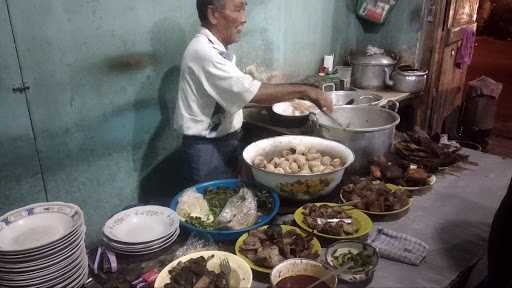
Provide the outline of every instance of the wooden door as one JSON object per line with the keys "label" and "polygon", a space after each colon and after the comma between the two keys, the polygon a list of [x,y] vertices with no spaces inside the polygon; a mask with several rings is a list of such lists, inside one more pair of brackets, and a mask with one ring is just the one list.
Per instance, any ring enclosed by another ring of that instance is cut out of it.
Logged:
{"label": "wooden door", "polygon": [[440,0],[434,1],[436,8],[436,13],[431,39],[434,43],[430,66],[431,75],[427,92],[426,99],[420,108],[423,115],[423,128],[427,130],[431,133],[446,131],[451,132],[455,129],[457,123],[459,107],[462,103],[462,98],[467,70],[467,66],[460,68],[455,66],[455,60],[458,48],[462,45],[463,31],[466,28],[476,30],[476,17],[479,0]]}

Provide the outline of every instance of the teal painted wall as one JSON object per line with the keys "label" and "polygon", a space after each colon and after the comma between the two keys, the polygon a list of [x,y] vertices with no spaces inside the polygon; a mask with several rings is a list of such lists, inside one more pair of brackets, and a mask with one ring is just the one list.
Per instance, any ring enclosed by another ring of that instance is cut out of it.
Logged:
{"label": "teal painted wall", "polygon": [[418,43],[423,21],[422,14],[423,10],[424,0],[399,0],[385,23],[381,25],[373,24],[364,20],[359,20],[355,28],[357,37],[357,45],[358,49],[365,49],[367,45],[371,45],[375,46],[398,53],[402,57],[404,62],[414,64],[416,56]]}
{"label": "teal painted wall", "polygon": [[[139,202],[167,204],[174,192],[182,188],[182,175],[187,172],[181,170],[180,135],[171,128],[182,52],[199,27],[193,0],[159,0],[143,1],[133,0],[89,1],[51,0],[1,0],[10,4],[13,27],[24,75],[31,87],[28,96],[48,199],[52,201],[64,201],[76,203],[85,210],[88,229],[88,240],[91,244],[98,238],[101,227],[111,214],[127,206]],[[353,14],[353,1],[325,0],[320,1],[298,0],[249,0],[247,25],[241,43],[234,45],[241,67],[257,64],[269,71],[277,71],[287,75],[290,80],[295,80],[317,71],[322,55],[334,52],[341,56],[356,48],[367,37],[359,35],[360,23]],[[17,187],[8,187],[1,181],[2,200],[9,199],[12,205],[0,206],[1,212],[17,203],[45,200],[40,190],[34,187],[31,195],[22,196],[23,202],[13,196]],[[0,45],[0,59],[13,59],[12,45]],[[28,115],[19,115],[15,125],[21,131],[27,131]],[[2,94],[14,79],[2,79]],[[24,165],[34,165],[32,156]],[[2,131],[2,144],[8,135]],[[30,143],[27,137],[17,143]],[[2,97],[0,107],[7,103]]]}
{"label": "teal painted wall", "polygon": [[7,7],[5,1],[0,1],[0,128],[0,214],[32,203],[46,200],[36,154],[36,150],[24,94],[12,94],[12,88],[20,82],[21,77],[7,11]]}

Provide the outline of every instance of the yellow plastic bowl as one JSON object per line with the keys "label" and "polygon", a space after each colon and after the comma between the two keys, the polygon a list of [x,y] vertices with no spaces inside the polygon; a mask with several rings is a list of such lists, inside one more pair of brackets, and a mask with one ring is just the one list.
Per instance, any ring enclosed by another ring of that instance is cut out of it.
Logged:
{"label": "yellow plastic bowl", "polygon": [[207,264],[207,268],[215,272],[220,272],[220,259],[226,258],[231,266],[231,270],[229,282],[231,287],[251,287],[253,275],[251,269],[247,263],[239,257],[231,253],[220,251],[201,251],[184,256],[174,261],[165,267],[159,274],[154,286],[156,288],[163,288],[165,284],[169,283],[170,279],[168,272],[176,266],[180,262],[184,262],[190,259],[200,257],[202,256],[206,258],[211,256],[215,256]]}
{"label": "yellow plastic bowl", "polygon": [[[259,266],[246,257],[241,253],[240,248],[245,240],[248,236],[248,233],[243,234],[237,241],[235,247],[235,251],[237,256],[244,260],[254,270],[266,273],[271,273],[272,269],[267,268]],[[283,232],[290,231],[288,230],[293,230],[304,236],[305,236],[305,233],[296,227],[285,225],[281,225]],[[316,238],[313,238],[312,243],[312,247],[314,252],[316,252],[320,254],[321,250],[321,246],[319,242]],[[270,226],[265,226],[258,229],[259,230],[265,230]]]}
{"label": "yellow plastic bowl", "polygon": [[[343,207],[345,211],[351,216],[354,223],[358,228],[358,232],[353,235],[347,236],[338,236],[326,234],[321,233],[310,228],[304,221],[304,217],[303,213],[304,209],[304,205],[294,212],[294,218],[296,222],[299,226],[305,230],[313,233],[319,236],[331,239],[344,240],[354,239],[361,238],[365,236],[370,233],[373,227],[373,223],[370,218],[359,210],[352,207]],[[339,204],[333,203],[314,203],[314,205],[321,205],[325,204],[334,207],[339,206]]]}

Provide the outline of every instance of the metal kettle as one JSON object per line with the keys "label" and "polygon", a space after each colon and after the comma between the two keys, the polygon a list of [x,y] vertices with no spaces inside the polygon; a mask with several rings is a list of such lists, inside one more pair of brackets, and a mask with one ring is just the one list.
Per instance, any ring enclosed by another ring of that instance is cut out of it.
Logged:
{"label": "metal kettle", "polygon": [[393,70],[392,71],[391,67],[385,67],[385,81],[386,85],[392,87],[396,91],[400,92],[413,93],[421,92],[425,88],[428,72],[429,71],[423,71],[413,68],[409,66],[400,66]]}

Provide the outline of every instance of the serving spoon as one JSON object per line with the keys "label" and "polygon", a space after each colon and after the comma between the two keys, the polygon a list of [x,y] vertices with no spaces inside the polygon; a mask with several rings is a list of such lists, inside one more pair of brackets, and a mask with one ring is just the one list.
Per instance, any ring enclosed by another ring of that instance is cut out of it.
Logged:
{"label": "serving spoon", "polygon": [[333,276],[337,277],[339,273],[341,273],[346,271],[354,264],[350,262],[348,263],[347,263],[341,267],[334,270],[329,270],[327,274],[323,277],[322,277],[315,282],[306,287],[307,288],[314,288],[321,283],[324,282]]}
{"label": "serving spoon", "polygon": [[[320,108],[319,110],[328,118],[334,123],[341,128],[344,129],[349,128],[347,127],[351,124],[349,123],[346,128],[342,123],[341,123],[334,117],[329,113]],[[325,97],[330,97],[330,96],[326,94],[326,87],[332,87],[333,91],[335,90],[335,85],[332,83],[327,83],[322,86],[322,89],[321,89],[324,96]],[[350,99],[343,105],[350,105],[354,103],[356,101],[353,99],[354,98]]]}
{"label": "serving spoon", "polygon": [[[319,225],[323,225],[327,223],[336,223],[341,221],[346,224],[351,224],[352,222],[352,218],[319,218],[311,217],[316,220],[316,221]],[[340,204],[338,205],[342,207],[347,206],[351,206],[361,201],[362,200],[355,200],[347,202]]]}

